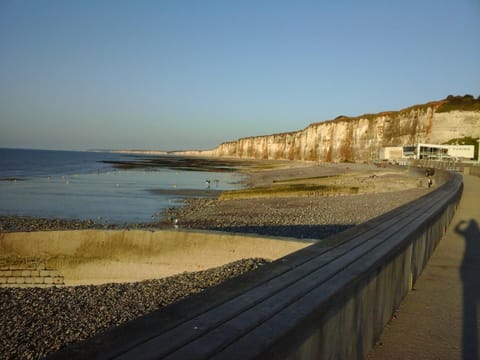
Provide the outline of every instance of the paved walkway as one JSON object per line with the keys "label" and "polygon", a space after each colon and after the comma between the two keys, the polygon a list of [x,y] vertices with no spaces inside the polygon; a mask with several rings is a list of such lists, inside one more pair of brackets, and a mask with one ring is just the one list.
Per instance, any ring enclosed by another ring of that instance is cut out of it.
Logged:
{"label": "paved walkway", "polygon": [[480,306],[480,178],[466,175],[464,179],[464,191],[460,204],[445,236],[441,241],[422,274],[415,285],[415,289],[408,294],[391,323],[387,325],[377,345],[368,355],[367,359],[480,359],[480,315]]}

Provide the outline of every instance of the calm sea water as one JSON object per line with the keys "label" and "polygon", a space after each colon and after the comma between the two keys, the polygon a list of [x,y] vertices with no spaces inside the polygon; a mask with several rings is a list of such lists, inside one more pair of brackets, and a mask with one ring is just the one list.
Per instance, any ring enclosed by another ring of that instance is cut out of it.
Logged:
{"label": "calm sea water", "polygon": [[164,167],[120,170],[101,161],[131,161],[145,156],[92,152],[4,149],[0,149],[0,215],[16,215],[40,217],[74,219],[90,219],[100,222],[121,224],[157,220],[163,216],[165,208],[181,205],[186,197],[173,194],[163,195],[150,191],[161,189],[205,189],[205,182],[207,178],[212,180],[212,189],[224,190],[240,187],[241,174],[235,173],[172,170]]}

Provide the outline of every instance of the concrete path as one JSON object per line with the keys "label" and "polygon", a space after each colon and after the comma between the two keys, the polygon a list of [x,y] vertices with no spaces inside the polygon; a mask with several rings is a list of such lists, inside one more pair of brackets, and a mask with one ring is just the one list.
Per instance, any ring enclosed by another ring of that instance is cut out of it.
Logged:
{"label": "concrete path", "polygon": [[380,340],[367,357],[369,359],[480,359],[480,246],[480,177],[466,175],[464,179],[464,191],[460,204],[445,236],[441,241],[415,286],[402,303],[393,320],[386,326]]}

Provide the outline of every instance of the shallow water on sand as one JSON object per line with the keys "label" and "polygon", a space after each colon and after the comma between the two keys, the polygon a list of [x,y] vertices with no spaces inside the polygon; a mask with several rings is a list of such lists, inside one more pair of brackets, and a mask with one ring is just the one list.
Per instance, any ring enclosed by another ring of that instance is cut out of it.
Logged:
{"label": "shallow water on sand", "polygon": [[[214,195],[215,191],[240,187],[241,175],[234,172],[210,172],[177,170],[159,166],[146,170],[140,167],[126,170],[116,169],[110,164],[101,163],[102,159],[125,159],[125,155],[105,153],[105,154],[80,153],[65,152],[39,151],[42,158],[42,167],[38,166],[32,159],[14,161],[10,156],[8,165],[3,161],[0,179],[0,215],[16,215],[40,217],[74,219],[91,219],[100,223],[126,223],[149,222],[161,218],[166,208],[181,205],[190,194],[199,195],[194,191],[184,193],[180,190],[203,190],[201,196]],[[60,155],[69,160],[63,167],[58,159]],[[49,163],[47,159],[50,155],[57,158]],[[205,179],[211,180],[209,189],[206,186]],[[26,158],[27,153],[22,152],[20,158]],[[32,163],[33,168],[29,168],[25,161]],[[13,150],[8,150],[11,157]]]}

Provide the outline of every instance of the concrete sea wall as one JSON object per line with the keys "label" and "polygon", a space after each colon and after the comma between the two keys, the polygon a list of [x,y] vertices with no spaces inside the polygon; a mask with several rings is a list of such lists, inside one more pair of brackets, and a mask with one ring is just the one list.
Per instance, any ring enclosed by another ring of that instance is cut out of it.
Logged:
{"label": "concrete sea wall", "polygon": [[229,282],[114,329],[97,337],[54,354],[51,359],[93,358],[152,359],[259,359],[363,359],[371,348],[404,297],[412,287],[444,233],[453,216],[462,193],[463,183],[461,175],[444,173],[447,182],[427,195],[370,221],[281,258],[270,264],[254,271],[235,281]]}
{"label": "concrete sea wall", "polygon": [[51,286],[64,285],[64,279],[58,271],[47,269],[44,263],[33,261],[22,261],[19,263],[9,263],[6,261],[0,264],[0,287],[46,287]]}
{"label": "concrete sea wall", "polygon": [[[17,271],[38,270],[29,268],[28,263],[41,264],[43,270],[57,271],[66,285],[81,284],[97,284],[109,282],[124,282],[163,277],[189,271],[203,270],[245,258],[261,257],[274,260],[311,244],[311,242],[261,237],[215,232],[168,230],[151,231],[135,230],[79,230],[75,231],[63,231],[4,233],[0,234],[0,259],[3,265],[2,272],[9,276],[12,265]],[[15,282],[13,277],[3,281],[0,275],[0,284],[31,286],[40,284],[40,280],[26,282],[19,279]],[[53,284],[53,280],[45,282],[42,280],[41,284]],[[59,280],[55,280],[55,284],[60,284]]]}
{"label": "concrete sea wall", "polygon": [[473,167],[465,168],[464,171],[469,174],[476,176],[480,176],[480,166],[477,166]]}

